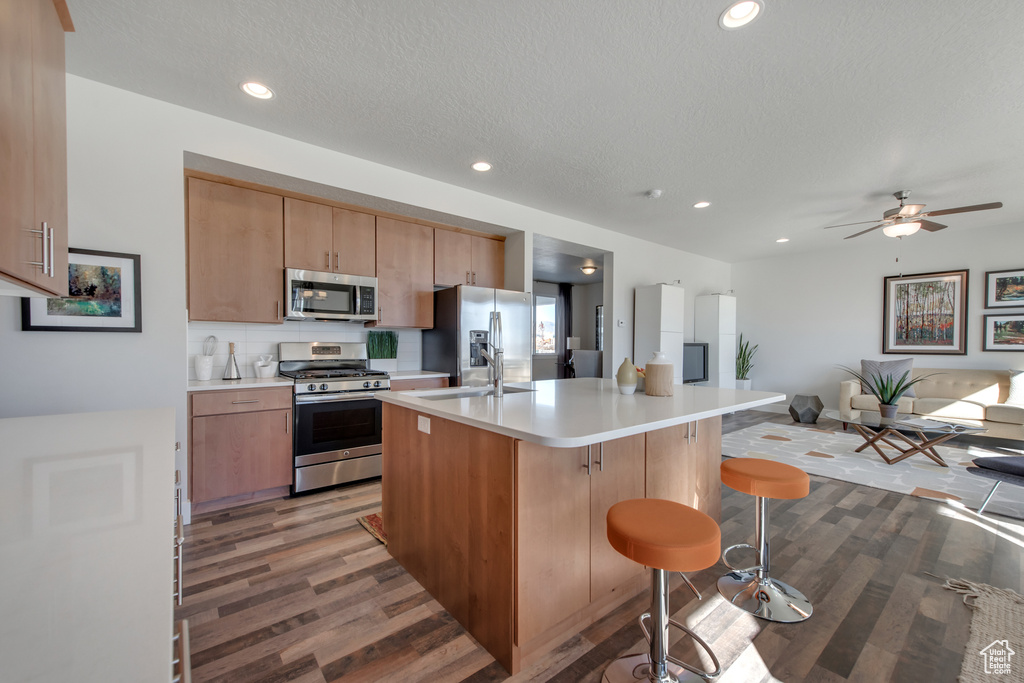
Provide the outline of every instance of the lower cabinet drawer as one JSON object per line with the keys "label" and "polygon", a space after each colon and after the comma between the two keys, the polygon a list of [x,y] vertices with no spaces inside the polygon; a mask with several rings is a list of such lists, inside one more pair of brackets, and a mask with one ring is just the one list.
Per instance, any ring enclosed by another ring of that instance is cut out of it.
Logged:
{"label": "lower cabinet drawer", "polygon": [[205,391],[192,393],[192,416],[213,415],[257,411],[288,409],[292,407],[293,388],[286,386],[272,388]]}

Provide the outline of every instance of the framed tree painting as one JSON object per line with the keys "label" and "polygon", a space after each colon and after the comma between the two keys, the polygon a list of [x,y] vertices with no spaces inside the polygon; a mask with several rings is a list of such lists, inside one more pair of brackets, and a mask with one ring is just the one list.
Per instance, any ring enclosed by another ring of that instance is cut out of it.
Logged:
{"label": "framed tree painting", "polygon": [[983,351],[1024,351],[1024,314],[997,314],[984,316],[983,345]]}
{"label": "framed tree painting", "polygon": [[1014,269],[1016,270],[991,271],[986,273],[985,300],[985,308],[994,308],[1024,307],[1024,269]]}
{"label": "framed tree painting", "polygon": [[22,298],[22,331],[132,332],[141,332],[141,284],[139,255],[70,248],[69,253],[68,279],[70,296],[57,298]]}
{"label": "framed tree painting", "polygon": [[967,351],[967,301],[968,269],[953,271],[884,277],[884,312],[883,353],[902,354],[936,354],[965,355]]}

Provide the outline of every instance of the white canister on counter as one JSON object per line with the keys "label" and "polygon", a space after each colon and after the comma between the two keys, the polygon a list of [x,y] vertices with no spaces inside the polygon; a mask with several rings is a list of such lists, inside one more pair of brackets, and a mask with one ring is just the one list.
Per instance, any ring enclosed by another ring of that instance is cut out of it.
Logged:
{"label": "white canister on counter", "polygon": [[196,355],[194,358],[194,365],[196,377],[199,380],[210,380],[212,376],[213,361],[214,357],[211,355]]}
{"label": "white canister on counter", "polygon": [[673,396],[673,380],[674,366],[670,359],[662,351],[656,351],[650,361],[646,364],[645,371],[646,376],[645,383],[645,394],[652,396]]}

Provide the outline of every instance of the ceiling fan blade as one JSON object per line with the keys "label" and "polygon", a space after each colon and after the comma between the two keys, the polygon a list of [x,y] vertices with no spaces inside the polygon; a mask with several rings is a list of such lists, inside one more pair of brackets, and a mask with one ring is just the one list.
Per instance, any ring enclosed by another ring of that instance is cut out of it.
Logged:
{"label": "ceiling fan blade", "polygon": [[974,205],[968,206],[958,207],[950,209],[926,212],[922,216],[938,216],[975,211],[1001,208],[1004,205],[1000,202],[993,202],[991,203]]}
{"label": "ceiling fan blade", "polygon": [[846,227],[850,226],[870,223],[874,223],[878,222],[877,219],[852,223],[826,226],[822,229],[829,229],[841,227]]}
{"label": "ceiling fan blade", "polygon": [[843,239],[849,239],[854,238],[872,231],[882,227],[886,224],[885,223],[881,223],[872,227],[852,235],[848,236]]}
{"label": "ceiling fan blade", "polygon": [[933,232],[943,229],[947,227],[946,225],[931,221],[923,219],[919,220],[921,228],[928,231]]}
{"label": "ceiling fan blade", "polygon": [[923,204],[906,204],[901,207],[898,212],[898,215],[903,217],[915,215],[921,212],[921,211],[926,206]]}

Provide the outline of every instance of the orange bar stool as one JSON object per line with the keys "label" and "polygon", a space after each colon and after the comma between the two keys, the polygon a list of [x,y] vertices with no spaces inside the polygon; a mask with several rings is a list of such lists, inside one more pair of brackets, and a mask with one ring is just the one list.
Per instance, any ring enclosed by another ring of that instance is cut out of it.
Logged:
{"label": "orange bar stool", "polygon": [[[618,659],[607,668],[602,679],[605,683],[635,683],[638,679],[662,683],[708,679],[721,674],[720,664],[708,645],[688,628],[669,618],[669,573],[698,571],[714,565],[717,561],[721,546],[721,534],[718,524],[704,513],[676,502],[657,499],[631,499],[612,505],[607,514],[607,537],[612,547],[625,557],[652,568],[651,611],[640,616],[640,625],[650,645],[650,654],[628,655]],[[710,656],[716,670],[708,673],[668,655],[669,625],[677,627],[694,639]],[[648,619],[653,622],[650,633],[645,623]],[[700,597],[684,575],[687,585]]]}
{"label": "orange bar stool", "polygon": [[[790,623],[802,621],[810,617],[813,610],[811,603],[800,591],[770,576],[769,499],[795,499],[805,497],[809,492],[809,477],[804,471],[787,464],[756,458],[729,458],[721,464],[721,482],[737,491],[756,496],[755,531],[758,548],[744,544],[732,545],[723,552],[722,560],[731,571],[718,580],[718,591],[732,603],[760,618],[776,622]],[[757,566],[739,570],[726,559],[730,551],[740,548],[757,550]]]}

